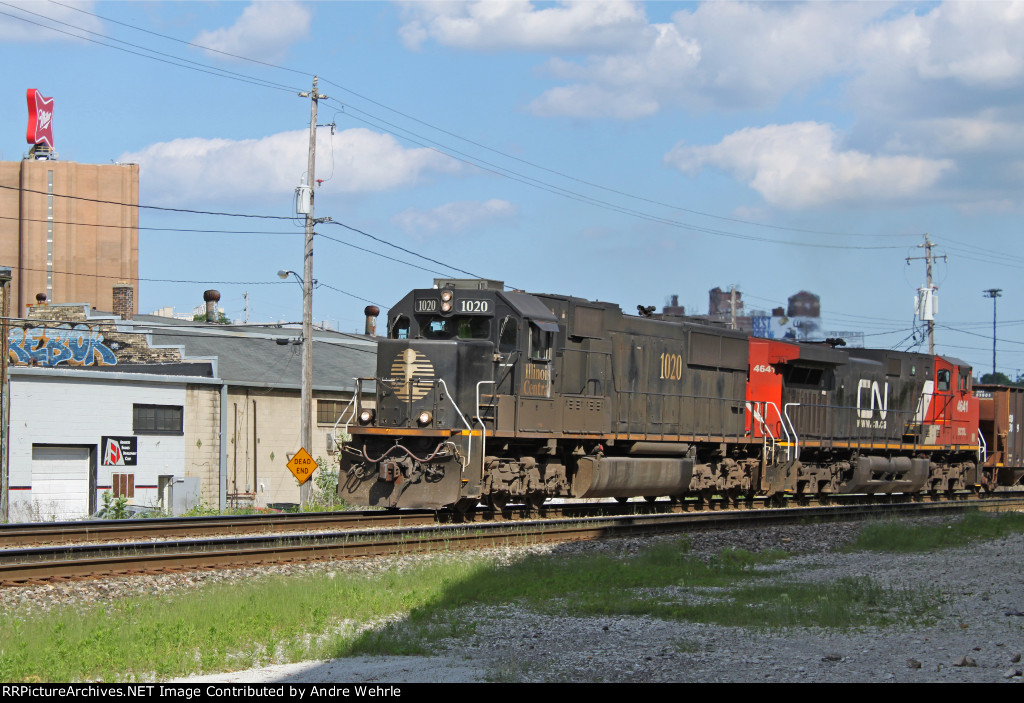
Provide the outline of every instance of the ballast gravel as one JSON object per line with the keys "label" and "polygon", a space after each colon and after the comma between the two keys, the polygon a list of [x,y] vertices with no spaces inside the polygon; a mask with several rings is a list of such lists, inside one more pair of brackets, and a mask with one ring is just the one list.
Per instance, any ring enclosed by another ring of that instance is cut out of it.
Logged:
{"label": "ballast gravel", "polygon": [[[770,567],[805,582],[825,582],[844,577],[868,576],[881,586],[927,590],[938,594],[938,619],[931,623],[840,631],[811,628],[761,630],[660,620],[652,617],[552,617],[514,606],[460,609],[456,618],[476,623],[472,634],[459,638],[438,640],[436,657],[366,657],[276,665],[243,671],[182,678],[178,681],[242,683],[277,682],[373,683],[513,681],[530,682],[998,682],[1024,682],[1024,535],[1016,535],[959,548],[912,555],[833,551],[855,537],[861,525],[846,523],[705,531],[690,534],[691,555],[709,557],[730,546],[755,551],[783,549],[796,555]],[[255,570],[240,569],[170,575],[124,577],[79,583],[0,589],[0,608],[9,613],[69,605],[86,607],[99,601],[128,596],[179,593],[213,581],[240,581],[252,578]],[[631,538],[547,546],[495,549],[482,553],[500,563],[511,563],[529,553],[604,553],[629,556],[651,543],[651,538]],[[312,569],[377,571],[400,567],[414,560],[467,558],[457,553],[259,569],[289,574]],[[678,598],[679,593],[666,590],[666,597]]]}

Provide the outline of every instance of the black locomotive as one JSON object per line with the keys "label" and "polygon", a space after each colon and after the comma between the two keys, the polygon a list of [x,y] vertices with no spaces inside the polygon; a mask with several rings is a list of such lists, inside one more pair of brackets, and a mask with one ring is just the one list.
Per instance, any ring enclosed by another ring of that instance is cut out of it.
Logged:
{"label": "black locomotive", "polygon": [[375,385],[375,407],[357,406],[342,451],[338,493],[352,504],[390,507],[467,508],[482,500],[498,508],[511,500],[539,504],[549,497],[741,496],[762,493],[918,492],[987,486],[990,479],[979,467],[978,407],[971,391],[970,368],[958,360],[880,350],[850,350],[752,338],[740,332],[660,315],[641,307],[639,316],[625,315],[618,305],[565,296],[507,291],[497,282],[437,280],[434,288],[413,290],[389,311],[386,338],[379,341],[376,377],[358,382]]}

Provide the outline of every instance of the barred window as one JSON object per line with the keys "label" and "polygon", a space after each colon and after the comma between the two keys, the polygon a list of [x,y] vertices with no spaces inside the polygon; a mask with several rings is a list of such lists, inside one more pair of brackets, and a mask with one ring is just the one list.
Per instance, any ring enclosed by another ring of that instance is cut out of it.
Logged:
{"label": "barred window", "polygon": [[183,406],[135,404],[133,408],[133,426],[135,434],[154,434],[183,435]]}
{"label": "barred window", "polygon": [[321,425],[334,425],[342,413],[349,404],[349,400],[331,400],[317,399],[317,423]]}

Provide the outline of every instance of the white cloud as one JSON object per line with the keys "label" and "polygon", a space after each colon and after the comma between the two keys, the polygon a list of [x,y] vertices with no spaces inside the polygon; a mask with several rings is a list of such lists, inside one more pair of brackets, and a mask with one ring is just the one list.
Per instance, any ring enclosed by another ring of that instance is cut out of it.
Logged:
{"label": "white cloud", "polygon": [[626,119],[648,115],[675,104],[697,107],[771,107],[790,92],[808,90],[827,78],[855,70],[857,30],[886,11],[886,6],[874,3],[745,4],[713,2],[700,5],[694,10],[675,13],[671,23],[651,24],[635,30],[635,41],[577,63],[556,58],[548,63],[548,71],[557,78],[572,82],[549,90],[531,104],[530,109],[538,115],[609,116]]}
{"label": "white cloud", "polygon": [[[283,59],[290,45],[304,39],[309,36],[312,13],[300,3],[288,1],[257,1],[246,7],[233,26],[201,32],[193,39],[194,43],[222,52],[269,61],[277,61]],[[221,53],[214,56],[222,57]]]}
{"label": "white cloud", "polygon": [[[117,161],[141,163],[140,172],[148,199],[161,204],[206,202],[228,198],[289,197],[307,169],[308,131],[299,130],[248,140],[187,138],[153,144],[140,151],[122,154]],[[416,184],[426,172],[460,172],[460,163],[429,149],[404,149],[393,137],[360,127],[338,132],[329,143],[321,138],[317,152],[317,177],[326,180],[321,188],[325,191],[359,193],[381,191]]]}
{"label": "white cloud", "polygon": [[616,47],[635,42],[646,24],[643,9],[635,3],[618,0],[583,2],[561,2],[551,7],[539,8],[526,0],[497,1],[485,0],[465,3],[442,2],[438,3],[418,2],[408,3],[405,8],[405,23],[398,31],[407,47],[416,50],[430,38],[444,45],[464,49],[491,51],[509,49],[536,51],[572,51]]}
{"label": "white cloud", "polygon": [[802,209],[837,203],[855,203],[867,200],[896,200],[922,196],[945,173],[953,169],[953,161],[900,155],[874,155],[839,148],[839,134],[829,125],[811,122],[743,129],[728,135],[716,145],[691,147],[679,144],[666,155],[665,161],[692,175],[707,166],[720,168],[759,192],[768,204],[789,209]]}
{"label": "white cloud", "polygon": [[923,14],[909,12],[889,21],[867,28],[860,43],[860,57],[866,70],[866,81],[897,85],[907,80],[922,81],[938,81],[949,80],[959,85],[994,88],[1013,86],[1024,74],[1024,46],[1020,39],[1024,32],[1024,2],[953,2],[940,5]]}
{"label": "white cloud", "polygon": [[411,209],[393,216],[392,222],[411,234],[422,235],[439,233],[452,234],[491,222],[511,219],[518,214],[518,207],[508,201],[497,199],[491,199],[483,202],[475,201],[462,201],[449,203],[430,210],[421,210]]}
{"label": "white cloud", "polygon": [[599,59],[593,59],[585,67],[558,59],[549,62],[550,73],[562,78],[583,80],[576,83],[551,89],[530,104],[530,110],[535,114],[545,116],[560,115],[577,117],[610,116],[622,119],[630,119],[656,113],[662,106],[665,96],[669,96],[694,73],[701,59],[701,48],[694,42],[681,36],[672,25],[659,25],[649,30],[653,40],[644,52],[616,54]]}
{"label": "white cloud", "polygon": [[[71,34],[78,34],[85,36],[87,32],[77,32],[73,28],[57,23],[62,22],[93,32],[101,32],[103,28],[101,21],[96,17],[78,12],[74,7],[89,13],[94,10],[95,2],[66,2],[70,7],[49,3],[41,3],[36,0],[15,0],[9,4],[14,6],[2,8],[12,16],[0,16],[0,41],[13,42],[79,41]],[[39,26],[55,27],[58,31],[50,31]],[[47,22],[45,18],[51,18],[57,22]],[[20,17],[28,21],[23,21],[14,17]]]}
{"label": "white cloud", "polygon": [[946,117],[921,119],[894,126],[893,135],[887,144],[893,148],[903,150],[929,150],[941,154],[1002,153],[1024,149],[1024,125],[1008,116],[1002,116],[996,110],[984,110],[974,117]]}

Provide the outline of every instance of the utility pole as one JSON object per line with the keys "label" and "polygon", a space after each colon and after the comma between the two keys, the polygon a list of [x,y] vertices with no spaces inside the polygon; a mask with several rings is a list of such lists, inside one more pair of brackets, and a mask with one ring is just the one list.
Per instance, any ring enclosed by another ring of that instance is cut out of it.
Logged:
{"label": "utility pole", "polygon": [[[314,226],[318,221],[314,218],[316,126],[318,100],[329,96],[317,92],[318,76],[313,77],[312,92],[301,92],[298,96],[311,98],[311,110],[308,157],[308,182],[310,186],[310,194],[309,207],[305,217],[305,234],[303,286],[303,333],[301,399],[301,442],[306,451],[313,454],[312,435],[312,391],[313,359],[312,316],[313,266],[313,246]],[[309,499],[310,485],[308,480],[300,486],[300,505],[305,506]]]}
{"label": "utility pole", "polygon": [[986,297],[990,297],[993,301],[993,341],[992,364],[992,383],[996,383],[996,338],[997,316],[996,308],[997,304],[996,299],[1001,296],[1002,289],[996,289],[994,288],[983,291]]}
{"label": "utility pole", "polygon": [[934,342],[934,320],[936,296],[935,289],[932,284],[932,262],[938,258],[945,260],[947,256],[933,257],[931,251],[934,245],[930,241],[927,232],[924,236],[925,244],[916,246],[925,249],[925,257],[910,257],[906,259],[908,266],[912,260],[924,259],[926,263],[926,287],[919,290],[917,310],[918,318],[927,323],[929,350],[929,355],[935,355]]}

